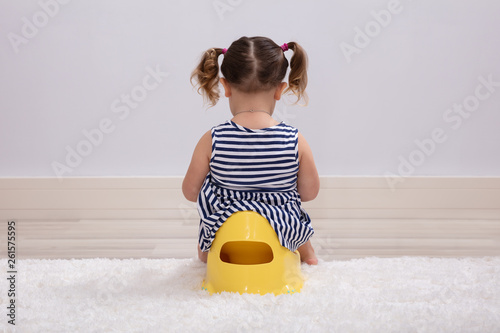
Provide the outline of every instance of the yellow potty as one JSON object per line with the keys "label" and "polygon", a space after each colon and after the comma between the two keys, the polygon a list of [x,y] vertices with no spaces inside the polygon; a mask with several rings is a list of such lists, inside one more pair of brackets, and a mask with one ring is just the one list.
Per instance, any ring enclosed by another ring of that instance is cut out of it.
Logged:
{"label": "yellow potty", "polygon": [[281,245],[275,232],[267,220],[258,213],[251,211],[242,211],[233,214],[223,224],[216,233],[215,238],[208,253],[206,277],[202,285],[202,289],[207,290],[210,294],[225,291],[243,293],[257,293],[263,295],[269,293],[279,294],[300,292],[304,281],[300,269],[300,256],[298,251],[292,252]]}

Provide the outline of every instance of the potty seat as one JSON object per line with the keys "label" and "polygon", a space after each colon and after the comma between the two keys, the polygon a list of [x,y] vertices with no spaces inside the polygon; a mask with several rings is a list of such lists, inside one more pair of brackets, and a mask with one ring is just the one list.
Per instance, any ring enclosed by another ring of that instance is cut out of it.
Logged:
{"label": "potty seat", "polygon": [[208,254],[206,275],[201,288],[212,294],[224,291],[229,292],[263,294],[272,293],[276,295],[301,292],[304,280],[300,270],[300,255],[298,251],[292,252],[281,245],[275,232],[267,220],[258,213],[251,211],[241,211],[235,213],[228,218],[217,231]]}

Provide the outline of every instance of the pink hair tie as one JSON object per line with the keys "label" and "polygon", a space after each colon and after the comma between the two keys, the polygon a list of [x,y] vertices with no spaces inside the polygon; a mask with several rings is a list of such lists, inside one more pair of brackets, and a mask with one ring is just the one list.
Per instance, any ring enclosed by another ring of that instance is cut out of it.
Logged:
{"label": "pink hair tie", "polygon": [[222,50],[222,54],[225,54],[227,52],[227,48],[225,48]]}
{"label": "pink hair tie", "polygon": [[288,45],[289,44],[285,43],[281,46],[281,48],[283,51],[284,52],[288,50],[289,48],[288,49]]}

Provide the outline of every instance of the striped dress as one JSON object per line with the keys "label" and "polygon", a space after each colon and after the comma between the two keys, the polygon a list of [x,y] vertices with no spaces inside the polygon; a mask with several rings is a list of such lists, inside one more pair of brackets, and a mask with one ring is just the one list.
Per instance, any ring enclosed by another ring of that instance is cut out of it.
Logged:
{"label": "striped dress", "polygon": [[210,170],[203,184],[197,200],[198,211],[200,216],[199,243],[201,250],[205,252],[209,250],[216,232],[229,216],[236,212],[248,210],[255,211],[267,219],[275,231],[282,246],[294,251],[308,240],[314,233],[309,216],[301,206],[301,202],[297,187],[297,173],[299,168],[298,155],[298,129],[282,123],[265,129],[248,129],[230,120],[211,129],[212,151],[210,162]]}

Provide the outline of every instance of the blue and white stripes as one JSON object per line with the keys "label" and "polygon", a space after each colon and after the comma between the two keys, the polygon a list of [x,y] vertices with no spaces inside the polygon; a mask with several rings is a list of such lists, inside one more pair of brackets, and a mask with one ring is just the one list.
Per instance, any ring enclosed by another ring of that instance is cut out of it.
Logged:
{"label": "blue and white stripes", "polygon": [[266,129],[250,130],[231,121],[227,122],[212,128],[212,154],[210,162],[210,172],[207,176],[198,197],[198,209],[200,217],[199,243],[202,251],[208,251],[218,229],[229,216],[237,211],[250,210],[256,211],[267,219],[277,234],[281,244],[293,251],[308,240],[314,232],[311,226],[308,214],[302,209],[299,195],[296,188],[298,167],[298,130],[283,123]]}

